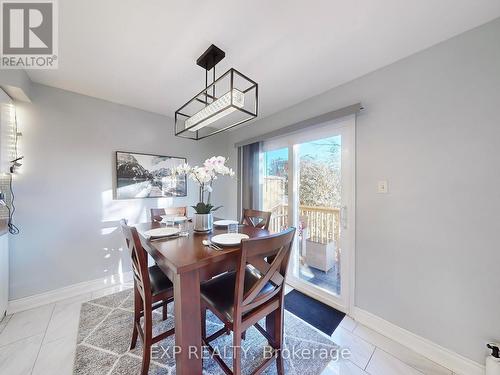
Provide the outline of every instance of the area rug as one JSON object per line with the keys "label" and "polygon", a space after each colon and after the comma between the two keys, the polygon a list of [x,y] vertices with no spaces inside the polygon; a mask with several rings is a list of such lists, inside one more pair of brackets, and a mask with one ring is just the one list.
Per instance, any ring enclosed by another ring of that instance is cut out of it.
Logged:
{"label": "area rug", "polygon": [[[131,289],[113,294],[82,304],[74,368],[74,375],[134,375],[139,373],[142,359],[142,347],[139,338],[136,349],[129,351],[133,320],[133,294]],[[285,311],[284,361],[286,374],[297,375],[312,374],[320,374],[331,360],[338,356],[338,348],[329,337],[292,314]],[[253,326],[248,331],[242,346],[243,357],[242,362],[243,374],[250,374],[269,353],[268,343]],[[152,359],[149,374],[162,375],[175,375],[175,360],[173,355],[174,335],[152,347]],[[153,335],[155,335],[174,326],[173,304],[169,304],[169,319],[162,321],[161,309],[154,313]],[[213,343],[229,366],[232,367],[231,351],[232,335],[223,335]],[[203,362],[203,374],[208,375],[224,373],[206,350]],[[207,330],[209,334],[221,328],[223,324],[210,312],[207,316]],[[263,374],[276,375],[276,366],[273,362]]]}
{"label": "area rug", "polygon": [[294,290],[285,295],[285,309],[292,313],[323,332],[329,336],[332,335],[345,316],[345,313],[339,311],[298,291]]}

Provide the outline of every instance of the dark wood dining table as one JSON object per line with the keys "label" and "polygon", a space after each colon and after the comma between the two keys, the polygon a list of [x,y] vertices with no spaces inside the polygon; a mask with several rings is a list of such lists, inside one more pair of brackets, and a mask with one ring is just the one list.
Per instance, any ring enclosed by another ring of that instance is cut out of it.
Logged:
{"label": "dark wood dining table", "polygon": [[[175,345],[180,352],[176,354],[176,374],[189,375],[202,374],[202,350],[201,327],[200,283],[226,271],[235,270],[238,252],[241,247],[224,247],[222,251],[213,249],[202,244],[202,240],[209,239],[216,234],[227,233],[227,228],[216,229],[209,233],[197,233],[192,230],[192,224],[188,223],[185,229],[189,232],[189,236],[151,241],[140,235],[143,247],[151,256],[163,272],[170,278],[174,285]],[[269,231],[248,226],[239,226],[239,232],[247,234],[250,238],[261,237],[269,235]],[[157,222],[150,222],[137,225],[139,233],[165,225]],[[270,317],[266,319],[266,331],[274,332],[274,319]]]}

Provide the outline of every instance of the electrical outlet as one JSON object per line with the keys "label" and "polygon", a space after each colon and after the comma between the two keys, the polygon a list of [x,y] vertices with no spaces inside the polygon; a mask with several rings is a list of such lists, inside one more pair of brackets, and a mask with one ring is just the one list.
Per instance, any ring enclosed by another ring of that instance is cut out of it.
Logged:
{"label": "electrical outlet", "polygon": [[388,184],[386,180],[380,180],[382,181],[378,181],[378,186],[377,190],[379,194],[380,193],[384,194],[388,193]]}

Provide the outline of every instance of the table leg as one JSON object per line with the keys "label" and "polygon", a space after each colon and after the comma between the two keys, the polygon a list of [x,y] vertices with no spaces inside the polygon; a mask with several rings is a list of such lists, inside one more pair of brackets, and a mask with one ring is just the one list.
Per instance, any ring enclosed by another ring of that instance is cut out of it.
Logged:
{"label": "table leg", "polygon": [[178,353],[176,356],[176,374],[181,375],[202,375],[201,328],[200,291],[200,283],[198,269],[190,272],[175,275],[174,286],[175,326],[175,341]]}

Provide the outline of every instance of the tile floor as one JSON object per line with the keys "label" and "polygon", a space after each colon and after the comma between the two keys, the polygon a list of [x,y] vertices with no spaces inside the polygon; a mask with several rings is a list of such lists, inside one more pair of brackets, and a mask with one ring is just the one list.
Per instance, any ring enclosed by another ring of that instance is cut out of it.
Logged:
{"label": "tile floor", "polygon": [[[67,375],[72,374],[80,307],[83,302],[116,292],[132,286],[129,283],[88,293],[52,304],[17,313],[4,318],[0,324],[0,374],[17,375]],[[334,341],[342,347],[351,349],[351,356],[349,360],[331,362],[321,375],[453,375],[450,371],[376,332],[355,322],[347,316],[332,335]]]}

